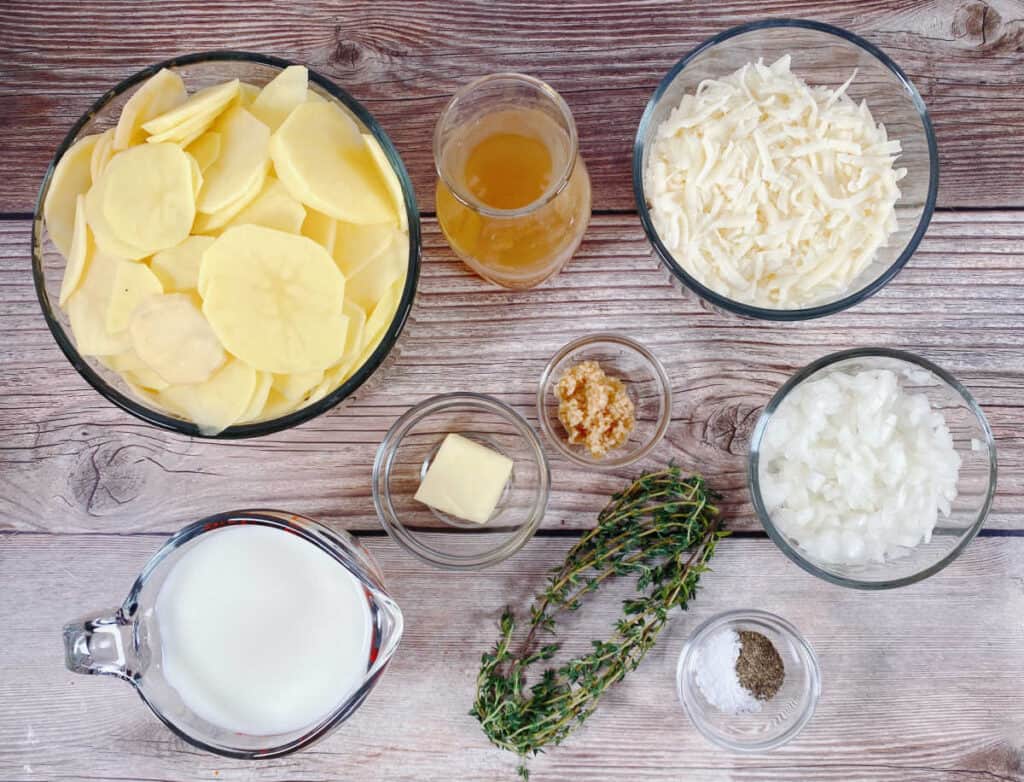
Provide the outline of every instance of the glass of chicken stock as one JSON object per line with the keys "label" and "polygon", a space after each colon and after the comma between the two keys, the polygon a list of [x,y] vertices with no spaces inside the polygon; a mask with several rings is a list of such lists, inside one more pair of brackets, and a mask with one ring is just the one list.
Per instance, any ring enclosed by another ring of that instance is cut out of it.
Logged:
{"label": "glass of chicken stock", "polygon": [[577,132],[571,112],[562,97],[544,82],[519,73],[500,73],[479,78],[458,90],[440,116],[434,132],[434,157],[438,178],[436,196],[438,221],[453,251],[480,276],[503,287],[522,289],[535,287],[559,271],[568,262],[579,245],[590,218],[591,192],[588,173],[578,150]]}

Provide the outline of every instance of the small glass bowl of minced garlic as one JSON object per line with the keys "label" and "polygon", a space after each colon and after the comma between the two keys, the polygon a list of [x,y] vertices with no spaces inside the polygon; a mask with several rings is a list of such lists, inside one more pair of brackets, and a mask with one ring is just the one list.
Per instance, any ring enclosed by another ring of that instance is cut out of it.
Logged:
{"label": "small glass bowl of minced garlic", "polygon": [[814,650],[792,624],[763,610],[740,610],[715,615],[694,630],[681,652],[677,669],[677,691],[684,709],[696,728],[713,743],[734,751],[766,751],[780,747],[795,737],[813,716],[821,690],[820,668]]}
{"label": "small glass bowl of minced garlic", "polygon": [[547,439],[561,455],[573,462],[590,468],[611,469],[629,465],[650,453],[666,433],[671,414],[671,386],[661,362],[643,345],[625,336],[617,334],[594,334],[574,340],[558,350],[547,365],[540,379],[537,396],[538,420]]}

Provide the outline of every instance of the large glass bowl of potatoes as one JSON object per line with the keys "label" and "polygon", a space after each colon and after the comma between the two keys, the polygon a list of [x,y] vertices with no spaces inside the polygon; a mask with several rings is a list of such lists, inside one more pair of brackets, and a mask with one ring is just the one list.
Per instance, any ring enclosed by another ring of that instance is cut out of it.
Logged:
{"label": "large glass bowl of potatoes", "polygon": [[41,187],[33,228],[33,267],[37,292],[47,324],[71,364],[105,398],[151,424],[191,436],[234,438],[259,436],[297,425],[338,405],[375,374],[393,351],[412,308],[420,266],[420,225],[412,184],[395,148],[369,112],[341,88],[307,68],[277,58],[242,52],[212,52],[179,57],[141,70],[104,94],[72,128],[54,156]]}

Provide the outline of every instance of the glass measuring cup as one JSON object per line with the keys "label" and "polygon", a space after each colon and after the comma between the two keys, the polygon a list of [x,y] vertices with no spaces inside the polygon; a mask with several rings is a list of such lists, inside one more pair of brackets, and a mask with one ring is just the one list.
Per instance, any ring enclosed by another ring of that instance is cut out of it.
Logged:
{"label": "glass measuring cup", "polygon": [[[68,669],[76,673],[114,675],[132,684],[152,711],[177,735],[199,748],[225,756],[247,759],[270,758],[289,754],[321,738],[355,712],[373,688],[397,648],[403,629],[403,617],[397,605],[384,590],[382,575],[372,556],[349,534],[334,531],[307,518],[276,511],[259,510],[222,513],[191,524],[170,537],[142,571],[122,605],[95,618],[87,617],[64,626],[65,661]],[[362,683],[319,722],[289,732],[270,735],[253,735],[229,730],[208,721],[189,708],[163,675],[160,634],[155,608],[160,589],[178,560],[201,537],[235,525],[259,525],[294,534],[324,552],[355,577],[365,593],[371,619],[370,651]]]}
{"label": "glass measuring cup", "polygon": [[434,136],[434,157],[437,174],[436,205],[438,221],[453,251],[482,278],[504,287],[518,289],[535,287],[559,271],[571,258],[581,241],[591,215],[591,184],[579,150],[575,121],[564,99],[545,82],[519,73],[498,73],[475,80],[457,91],[438,119]]}

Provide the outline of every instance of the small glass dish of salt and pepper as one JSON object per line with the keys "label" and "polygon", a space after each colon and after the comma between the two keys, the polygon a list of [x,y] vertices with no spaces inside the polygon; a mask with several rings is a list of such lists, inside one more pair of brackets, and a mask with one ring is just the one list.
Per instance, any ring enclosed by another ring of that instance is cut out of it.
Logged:
{"label": "small glass dish of salt and pepper", "polygon": [[820,670],[815,652],[794,626],[779,617],[763,611],[741,609],[712,616],[695,630],[681,652],[677,669],[677,691],[684,709],[696,728],[712,742],[734,751],[766,751],[780,747],[798,734],[813,715],[821,690]]}

